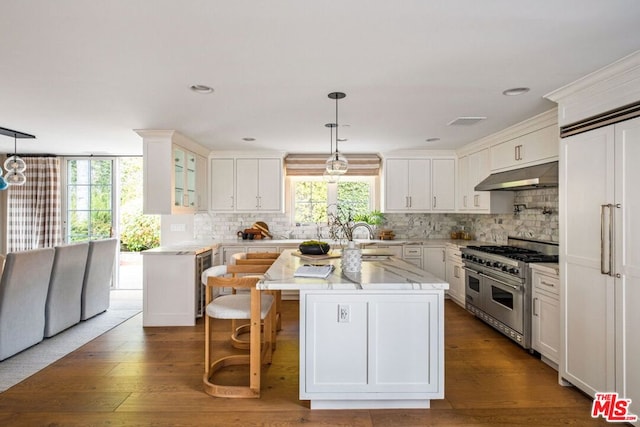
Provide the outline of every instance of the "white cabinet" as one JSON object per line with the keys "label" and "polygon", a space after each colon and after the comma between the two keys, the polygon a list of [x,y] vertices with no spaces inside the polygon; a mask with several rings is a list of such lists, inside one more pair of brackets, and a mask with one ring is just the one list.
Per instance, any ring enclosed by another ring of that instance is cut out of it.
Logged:
{"label": "white cabinet", "polygon": [[330,292],[312,291],[301,291],[301,313],[300,398],[311,400],[311,409],[349,407],[376,408],[376,401],[384,405],[395,400],[411,400],[413,407],[421,403],[427,407],[431,398],[443,398],[444,364],[442,342],[438,337],[441,333],[439,321],[443,307],[443,291],[399,291],[359,292],[334,290]]}
{"label": "white cabinet", "polygon": [[283,212],[284,186],[282,164],[282,158],[237,158],[233,156],[211,158],[210,163],[210,210],[218,212]]}
{"label": "white cabinet", "polygon": [[402,252],[402,258],[406,261],[422,269],[423,263],[422,254],[423,254],[421,245],[414,245],[408,244],[410,245],[403,245]]}
{"label": "white cabinet", "polygon": [[490,157],[491,171],[496,172],[548,162],[557,160],[558,156],[559,144],[558,129],[557,125],[553,125],[525,134],[504,142],[492,145],[490,149]]}
{"label": "white cabinet", "polygon": [[235,158],[212,158],[210,161],[210,209],[213,211],[235,211]]}
{"label": "white cabinet", "polygon": [[560,306],[559,301],[560,283],[558,274],[554,271],[552,272],[547,268],[533,264],[531,265],[532,289],[532,348],[540,353],[542,360],[557,369],[559,361],[560,343]]}
{"label": "white cabinet", "polygon": [[418,212],[441,211],[451,212],[455,210],[455,195],[456,183],[455,158],[390,158],[385,161],[384,178],[384,212]]}
{"label": "white cabinet", "polygon": [[433,274],[438,278],[445,279],[446,264],[446,251],[445,246],[423,246],[422,249],[423,256],[422,269]]}
{"label": "white cabinet", "polygon": [[201,272],[212,265],[213,255],[212,250],[205,250],[197,254],[187,254],[143,253],[143,326],[195,326],[196,318],[201,316],[204,301],[202,293]]}
{"label": "white cabinet", "polygon": [[507,191],[476,191],[475,186],[490,175],[489,152],[489,148],[484,148],[459,158],[458,165],[459,192],[458,209],[462,211],[478,213],[511,213],[513,210],[513,192]]}
{"label": "white cabinet", "polygon": [[637,338],[640,327],[640,311],[637,306],[640,299],[640,235],[639,231],[640,193],[637,188],[640,181],[640,118],[636,118],[562,139],[560,155],[560,247],[562,348],[567,350],[560,360],[560,375],[590,395],[604,391],[617,391],[621,396],[632,400],[631,413],[638,414],[640,410],[640,342]]}
{"label": "white cabinet", "polygon": [[282,211],[282,164],[281,159],[275,158],[238,158],[236,161],[236,210],[241,211]]}
{"label": "white cabinet", "polygon": [[432,175],[431,179],[432,185],[432,211],[447,211],[451,212],[455,210],[455,196],[456,182],[455,159],[446,159],[434,158],[432,161]]}
{"label": "white cabinet", "polygon": [[174,131],[160,130],[140,130],[136,132],[143,137],[143,213],[148,214],[184,214],[193,213],[207,208],[206,197],[206,160],[204,156],[205,149],[194,142]]}
{"label": "white cabinet", "polygon": [[450,284],[448,294],[451,299],[463,308],[465,307],[465,275],[459,247],[452,245],[446,247],[445,280]]}
{"label": "white cabinet", "polygon": [[385,211],[389,212],[396,211],[426,211],[430,210],[431,204],[431,163],[429,159],[389,159],[385,161]]}

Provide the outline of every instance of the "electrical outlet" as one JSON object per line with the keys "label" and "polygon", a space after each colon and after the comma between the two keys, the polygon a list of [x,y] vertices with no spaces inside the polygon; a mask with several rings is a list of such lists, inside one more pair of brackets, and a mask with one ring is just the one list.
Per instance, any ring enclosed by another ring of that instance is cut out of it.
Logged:
{"label": "electrical outlet", "polygon": [[338,322],[341,323],[349,323],[350,321],[350,307],[349,305],[339,304],[338,307]]}

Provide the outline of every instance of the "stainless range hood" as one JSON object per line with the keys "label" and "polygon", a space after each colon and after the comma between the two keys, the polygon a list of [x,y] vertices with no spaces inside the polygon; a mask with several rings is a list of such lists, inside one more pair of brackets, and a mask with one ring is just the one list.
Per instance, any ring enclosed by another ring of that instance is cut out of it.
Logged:
{"label": "stainless range hood", "polygon": [[539,165],[533,166],[502,172],[492,174],[475,187],[475,191],[491,191],[504,190],[513,191],[549,187],[558,187],[558,162],[552,162]]}

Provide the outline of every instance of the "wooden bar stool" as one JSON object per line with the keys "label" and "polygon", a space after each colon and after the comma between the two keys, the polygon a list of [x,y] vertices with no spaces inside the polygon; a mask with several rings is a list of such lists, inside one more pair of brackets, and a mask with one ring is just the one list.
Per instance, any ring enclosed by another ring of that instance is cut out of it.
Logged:
{"label": "wooden bar stool", "polygon": [[[259,272],[261,266],[228,266],[210,272],[206,282],[205,337],[205,372],[203,377],[204,389],[207,394],[218,397],[241,398],[260,398],[260,381],[261,367],[263,363],[271,363],[275,339],[274,321],[275,323],[274,297],[270,295],[261,295],[255,284],[260,280],[260,276],[223,277],[224,272],[233,274]],[[251,325],[249,354],[227,356],[212,360],[212,336],[213,332],[212,319],[249,319]],[[213,377],[217,372],[226,367],[235,365],[249,365],[250,375],[249,384],[245,386],[225,385],[214,382]],[[219,296],[215,299],[211,297],[217,289],[230,287],[236,289],[247,289],[251,292]]]}

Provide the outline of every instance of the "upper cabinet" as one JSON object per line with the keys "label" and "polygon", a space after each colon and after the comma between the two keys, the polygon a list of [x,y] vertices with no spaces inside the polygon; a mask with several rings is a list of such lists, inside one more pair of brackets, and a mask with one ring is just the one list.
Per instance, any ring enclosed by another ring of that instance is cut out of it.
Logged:
{"label": "upper cabinet", "polygon": [[283,212],[284,186],[282,157],[261,157],[257,158],[237,157],[230,155],[210,159],[211,170],[210,177],[210,207],[211,211],[248,212],[260,211],[265,212]]}
{"label": "upper cabinet", "polygon": [[442,211],[453,212],[455,208],[455,158],[390,158],[385,160],[384,175],[384,212],[419,212]]}
{"label": "upper cabinet", "polygon": [[498,172],[521,167],[550,162],[558,159],[558,150],[559,144],[558,127],[554,124],[497,144],[491,146],[490,151],[490,155],[491,171]]}
{"label": "upper cabinet", "polygon": [[385,212],[402,211],[416,211],[420,212],[430,210],[431,188],[431,178],[430,169],[431,163],[429,159],[388,159],[385,163]]}
{"label": "upper cabinet", "polygon": [[458,164],[459,168],[458,173],[458,209],[465,212],[482,213],[509,213],[513,211],[513,200],[514,196],[513,192],[502,192],[476,191],[475,186],[490,175],[489,152],[489,148],[485,148],[460,157]]}
{"label": "upper cabinet", "polygon": [[143,139],[143,156],[144,182],[143,213],[148,214],[180,214],[193,213],[207,208],[206,189],[206,157],[208,150],[186,137],[173,130],[136,130]]}
{"label": "upper cabinet", "polygon": [[236,197],[237,203],[236,210],[243,211],[282,211],[282,163],[281,159],[275,158],[243,158],[236,160]]}

